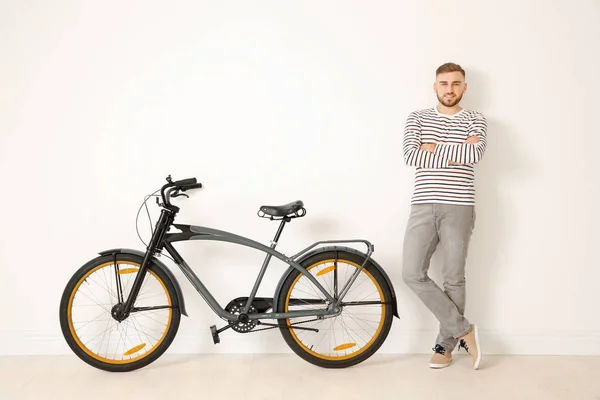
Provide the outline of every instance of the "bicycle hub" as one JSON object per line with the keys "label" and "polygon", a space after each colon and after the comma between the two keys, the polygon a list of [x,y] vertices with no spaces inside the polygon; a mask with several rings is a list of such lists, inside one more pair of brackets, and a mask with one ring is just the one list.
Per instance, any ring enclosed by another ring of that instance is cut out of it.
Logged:
{"label": "bicycle hub", "polygon": [[114,319],[120,323],[121,322],[125,320],[129,315],[124,313],[124,305],[123,303],[119,303],[114,306],[113,307],[111,311],[111,315]]}

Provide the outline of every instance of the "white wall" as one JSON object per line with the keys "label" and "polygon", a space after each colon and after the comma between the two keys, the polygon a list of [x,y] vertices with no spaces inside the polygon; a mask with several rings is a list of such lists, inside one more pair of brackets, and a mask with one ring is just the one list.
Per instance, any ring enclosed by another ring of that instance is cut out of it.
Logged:
{"label": "white wall", "polygon": [[[291,2],[140,2],[15,1],[0,4],[0,205],[4,213],[0,233],[0,354],[69,353],[58,324],[58,306],[62,290],[73,271],[101,250],[114,247],[142,247],[135,232],[135,215],[144,196],[158,188],[169,173],[178,179],[196,176],[206,187],[182,203],[181,221],[234,231],[268,244],[277,224],[256,217],[259,205],[304,199],[309,215],[286,228],[279,249],[289,255],[319,239],[365,237],[377,245],[374,256],[389,273],[395,285],[402,319],[397,321],[381,353],[430,352],[438,324],[401,281],[402,244],[414,171],[401,162],[401,141],[405,118],[410,111],[436,104],[431,87],[436,66],[450,60],[465,66],[469,88],[463,105],[483,112],[489,120],[489,148],[477,171],[478,218],[468,262],[468,318],[481,325],[484,351],[491,353],[600,354],[598,231],[597,116],[600,8],[598,1],[508,1],[485,4],[479,1]],[[263,257],[260,253],[227,245],[192,242],[178,247],[223,306],[234,297],[248,294]],[[221,323],[177,269],[191,317],[185,318],[171,352],[288,352],[277,331],[238,335],[229,330],[215,347],[207,327]],[[269,296],[285,265],[274,261],[260,294]],[[436,256],[432,276],[440,278]],[[139,221],[147,238],[147,219]]]}

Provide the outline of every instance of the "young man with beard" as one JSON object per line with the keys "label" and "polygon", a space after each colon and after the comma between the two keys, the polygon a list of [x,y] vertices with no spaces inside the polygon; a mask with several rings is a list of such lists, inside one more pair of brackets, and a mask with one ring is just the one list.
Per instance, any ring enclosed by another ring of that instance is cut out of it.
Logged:
{"label": "young man with beard", "polygon": [[[475,221],[474,165],[481,160],[486,148],[487,121],[481,113],[460,107],[460,102],[467,89],[464,70],[458,64],[446,63],[437,68],[434,89],[439,103],[434,107],[410,113],[407,119],[403,139],[403,157],[407,165],[416,167],[416,173],[409,220],[406,229],[403,248],[403,280],[440,322],[440,330],[436,339],[430,364],[430,368],[441,368],[450,365],[452,358],[451,354],[457,344],[465,349],[473,357],[473,369],[479,368],[482,353],[479,343],[478,328],[465,318],[466,289],[465,268],[467,252]],[[442,257],[443,290],[428,277],[430,260],[439,245]]]}

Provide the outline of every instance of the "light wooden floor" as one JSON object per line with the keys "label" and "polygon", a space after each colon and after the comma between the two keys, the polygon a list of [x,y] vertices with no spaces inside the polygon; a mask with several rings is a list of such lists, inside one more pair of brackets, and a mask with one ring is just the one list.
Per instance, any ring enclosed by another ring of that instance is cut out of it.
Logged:
{"label": "light wooden floor", "polygon": [[600,400],[600,357],[530,356],[486,356],[480,370],[474,371],[466,355],[456,355],[454,364],[442,370],[432,370],[427,367],[428,355],[376,355],[359,366],[343,370],[327,370],[310,365],[292,354],[273,355],[166,355],[146,368],[134,372],[115,374],[93,369],[72,356],[46,356],[0,357],[0,398],[5,400],[22,399],[145,399],[370,399],[486,399],[543,399]]}

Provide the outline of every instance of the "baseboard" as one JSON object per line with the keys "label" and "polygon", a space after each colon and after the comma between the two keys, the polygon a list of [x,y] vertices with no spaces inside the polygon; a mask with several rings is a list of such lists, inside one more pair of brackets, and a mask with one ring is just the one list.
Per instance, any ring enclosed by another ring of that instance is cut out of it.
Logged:
{"label": "baseboard", "polygon": [[[502,331],[479,329],[480,344],[483,352],[490,355],[571,355],[594,356],[600,355],[600,331]],[[438,330],[406,330],[393,333],[391,338],[385,342],[381,349],[381,353],[427,354],[431,353]]]}
{"label": "baseboard", "polygon": [[[504,332],[482,329],[480,333],[481,346],[484,354],[531,355],[571,355],[600,356],[600,331],[552,331]],[[291,352],[277,330],[244,334],[227,331],[221,334],[221,343],[214,345],[208,328],[192,332],[181,329],[168,351],[171,354],[216,354],[220,353],[235,354],[287,353]],[[72,354],[60,332],[53,334],[42,334],[34,331],[12,330],[0,330],[0,355],[57,355]],[[435,330],[409,330],[393,329],[378,354],[430,354],[436,334]]]}

